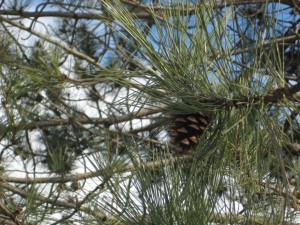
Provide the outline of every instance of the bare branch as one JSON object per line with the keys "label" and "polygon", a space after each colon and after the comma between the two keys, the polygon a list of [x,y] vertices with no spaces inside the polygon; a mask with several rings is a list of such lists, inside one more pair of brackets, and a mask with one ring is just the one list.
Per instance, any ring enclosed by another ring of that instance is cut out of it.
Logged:
{"label": "bare branch", "polygon": [[[22,18],[53,17],[67,18],[76,19],[88,19],[107,20],[111,20],[112,17],[91,13],[83,13],[67,12],[55,11],[31,12],[27,11],[5,10],[0,10],[0,15],[14,16],[18,16]],[[203,4],[202,2],[193,7],[191,7],[187,10],[182,10],[179,6],[178,8],[174,7],[156,6],[150,6],[141,4],[137,1],[125,0],[120,0],[125,4],[137,7],[142,10],[138,12],[133,12],[137,18],[142,19],[150,19],[154,17],[147,10],[154,10],[154,13],[158,14],[158,17],[163,11],[167,11],[171,10],[183,13],[187,15],[192,15],[202,7],[210,7],[212,4]],[[267,3],[265,0],[224,0],[220,1],[216,1],[213,7],[216,9],[221,8],[227,7],[233,5],[259,4]],[[271,2],[275,2],[288,5],[292,7],[294,6],[293,0],[277,0]]]}

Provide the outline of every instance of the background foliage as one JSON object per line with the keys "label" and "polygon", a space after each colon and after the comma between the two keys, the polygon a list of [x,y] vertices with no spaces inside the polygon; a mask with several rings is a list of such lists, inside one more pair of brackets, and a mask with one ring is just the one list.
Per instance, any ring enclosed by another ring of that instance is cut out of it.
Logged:
{"label": "background foliage", "polygon": [[[0,5],[0,87],[1,105],[0,144],[0,220],[2,224],[190,224],[297,224],[299,217],[300,196],[299,189],[299,159],[300,152],[299,107],[300,92],[299,73],[299,3],[293,0],[275,1],[202,1],[132,0],[108,1],[47,0],[43,1],[1,0]],[[178,154],[178,146],[171,144],[169,134],[174,118],[199,112],[209,113],[210,121],[192,154],[188,155]]]}

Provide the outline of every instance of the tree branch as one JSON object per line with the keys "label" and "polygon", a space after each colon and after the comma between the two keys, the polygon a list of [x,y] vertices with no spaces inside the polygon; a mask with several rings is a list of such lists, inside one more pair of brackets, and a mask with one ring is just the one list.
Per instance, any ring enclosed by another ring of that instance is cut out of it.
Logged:
{"label": "tree branch", "polygon": [[286,99],[290,100],[296,96],[293,95],[298,94],[296,93],[300,91],[300,83],[298,83],[291,87],[289,87],[279,88],[270,92],[269,94],[259,95],[248,97],[249,96],[244,96],[237,99],[209,99],[204,102],[208,103],[223,107],[242,107],[250,104],[255,103],[261,102],[265,104],[272,103],[279,103],[282,99],[286,98]]}
{"label": "tree branch", "polygon": [[54,120],[48,121],[38,121],[30,123],[27,124],[23,126],[19,126],[18,124],[15,124],[15,127],[18,127],[18,129],[23,130],[31,130],[36,128],[40,128],[57,126],[61,126],[74,124],[74,122],[76,122],[82,124],[90,124],[97,125],[101,124],[106,127],[108,127],[114,124],[115,124],[128,121],[134,119],[136,119],[151,115],[159,112],[163,109],[159,107],[155,108],[149,109],[141,109],[140,111],[136,112],[129,113],[118,117],[102,118],[77,118],[67,120],[61,119]]}
{"label": "tree branch", "polygon": [[300,38],[298,33],[294,35],[291,35],[279,38],[277,38],[267,41],[262,44],[261,44],[255,46],[242,49],[237,50],[232,52],[231,55],[237,55],[241,54],[262,48],[269,46],[276,43],[284,45],[291,45],[290,41],[295,40]]}
{"label": "tree branch", "polygon": [[[103,172],[99,171],[95,171],[97,172],[91,172],[73,175],[68,175],[61,177],[53,177],[31,178],[27,178],[11,177],[3,175],[1,176],[0,177],[2,181],[14,183],[28,184],[47,183],[63,183],[75,181],[83,180],[100,176]],[[182,157],[173,157],[169,159],[162,160],[149,162],[143,164],[143,168],[155,168],[161,166],[169,165],[169,164],[179,160],[181,161],[184,160],[189,160],[191,156],[186,156]],[[112,173],[114,174],[128,172],[135,171],[137,167],[133,165],[129,165],[115,170]]]}
{"label": "tree branch", "polygon": [[1,218],[3,216],[0,216],[0,225],[1,223],[7,225],[17,225],[15,223],[10,220],[3,218]]}
{"label": "tree branch", "polygon": [[17,23],[9,19],[2,17],[0,11],[0,21],[2,21],[20,29],[28,32],[60,48],[63,49],[70,54],[71,54],[90,63],[98,68],[102,70],[106,70],[106,68],[101,65],[94,59],[80,52],[73,48],[71,48],[63,44],[59,41],[57,41],[51,38],[47,35],[42,34],[32,29],[25,26],[20,23]]}
{"label": "tree branch", "polygon": [[22,225],[22,223],[17,219],[15,214],[13,213],[2,204],[0,204],[0,211],[11,219],[14,223],[14,224],[18,225]]}
{"label": "tree branch", "polygon": [[[108,217],[103,213],[99,211],[95,210],[92,210],[89,208],[81,206],[79,208],[78,205],[73,203],[66,202],[60,201],[56,199],[51,199],[47,197],[45,197],[39,194],[36,194],[35,196],[36,200],[46,203],[48,203],[55,206],[62,207],[66,209],[78,209],[78,210],[94,216],[102,220],[115,220],[115,218],[113,217]],[[25,191],[6,183],[2,182],[0,182],[0,187],[1,187],[10,191],[14,193],[19,195],[24,198],[29,198],[31,195]]]}
{"label": "tree branch", "polygon": [[[75,19],[89,19],[110,20],[113,18],[109,16],[105,16],[93,13],[78,13],[72,12],[50,11],[45,11],[41,12],[37,11],[32,12],[28,11],[4,10],[0,10],[0,15],[15,16],[19,16],[22,18],[28,18],[51,17],[55,17]],[[142,19],[149,19],[153,17],[147,10],[154,10],[155,13],[160,14],[164,11],[169,11],[171,10],[183,13],[187,15],[192,15],[202,7],[211,7],[211,3],[207,4],[200,3],[193,7],[188,8],[183,10],[181,6],[177,9],[173,5],[172,7],[164,6],[150,6],[141,4],[136,1],[126,0],[120,0],[125,4],[137,7],[142,10],[138,12],[133,12],[137,18]],[[227,7],[233,5],[259,4],[264,4],[267,2],[264,0],[223,0],[214,4],[213,7],[214,9]],[[293,0],[276,0],[271,3],[279,3],[287,5],[293,7],[294,5]]]}
{"label": "tree branch", "polygon": [[[80,118],[64,120],[65,119],[60,119],[48,121],[38,121],[27,124],[23,126],[16,124],[14,129],[21,130],[32,130],[36,128],[50,127],[57,126],[62,126],[74,124],[74,122],[82,124],[92,124],[96,125],[101,124],[107,127],[111,126],[111,125],[131,120],[140,118],[160,112],[164,107],[156,107],[158,108],[146,109],[141,109],[140,111],[131,113],[117,117],[103,118]],[[252,103],[263,102],[264,104],[273,103],[277,103],[284,98],[289,99],[293,98],[293,95],[300,91],[300,83],[298,83],[291,87],[279,88],[273,91],[268,94],[252,96],[252,97],[245,96],[238,99],[213,98],[205,100],[204,103],[207,103],[223,107],[241,107]],[[4,129],[3,130],[8,130],[8,128]]]}

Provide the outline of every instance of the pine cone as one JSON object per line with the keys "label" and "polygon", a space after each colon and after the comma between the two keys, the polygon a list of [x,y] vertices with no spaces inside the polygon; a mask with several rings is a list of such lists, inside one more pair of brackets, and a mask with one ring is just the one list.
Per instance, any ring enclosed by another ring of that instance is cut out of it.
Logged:
{"label": "pine cone", "polygon": [[171,139],[170,143],[178,147],[179,147],[179,154],[192,154],[193,149],[197,146],[199,138],[202,135],[208,124],[210,119],[210,114],[206,113],[198,112],[200,113],[189,114],[173,115],[172,117],[173,123],[170,128],[169,133]]}

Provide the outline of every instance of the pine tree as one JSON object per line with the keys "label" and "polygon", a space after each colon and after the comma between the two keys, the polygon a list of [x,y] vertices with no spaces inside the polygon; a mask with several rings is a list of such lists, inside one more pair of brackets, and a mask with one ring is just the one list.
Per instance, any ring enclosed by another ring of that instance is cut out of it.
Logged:
{"label": "pine tree", "polygon": [[299,114],[300,85],[299,80],[299,4],[295,1],[187,1],[149,0],[141,1],[122,0],[83,1],[75,0],[25,1],[0,1],[0,95],[1,99],[0,152],[0,224],[160,224],[298,224],[300,219],[299,168],[300,143]]}

